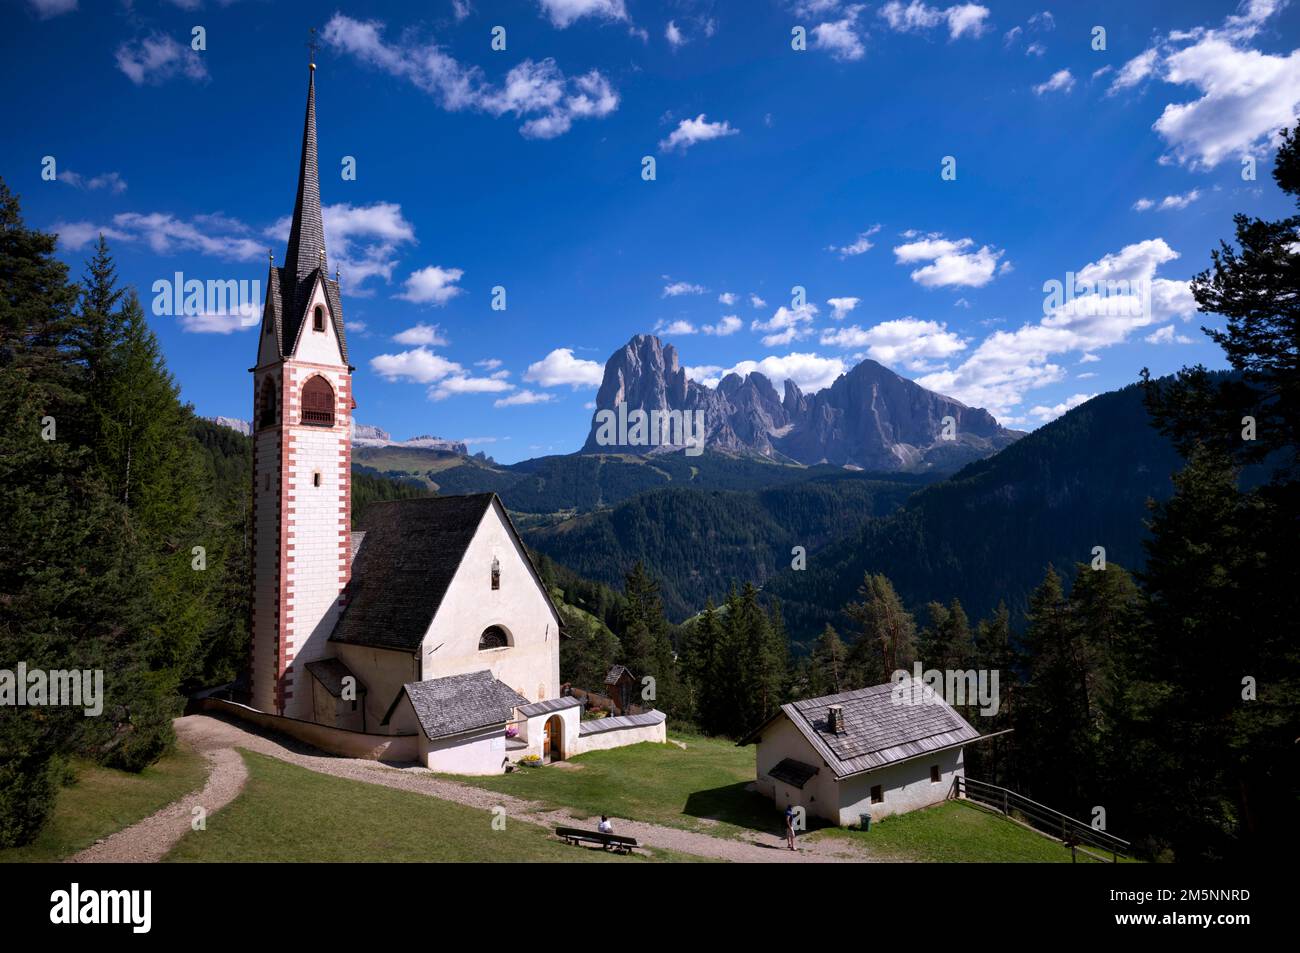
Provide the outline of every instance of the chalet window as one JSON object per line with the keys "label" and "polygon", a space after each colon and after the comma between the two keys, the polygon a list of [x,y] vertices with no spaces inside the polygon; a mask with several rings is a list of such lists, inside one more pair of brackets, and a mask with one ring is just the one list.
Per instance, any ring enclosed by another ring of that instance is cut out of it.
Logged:
{"label": "chalet window", "polygon": [[871,803],[876,804],[883,803],[884,799],[883,793],[883,789],[881,785],[876,785],[871,788],[870,793]]}
{"label": "chalet window", "polygon": [[930,777],[931,783],[939,783],[941,780],[941,775],[940,768],[937,764],[930,767]]}
{"label": "chalet window", "polygon": [[302,392],[302,424],[328,427],[334,424],[335,401],[334,390],[327,380],[320,376],[313,376],[304,386]]}
{"label": "chalet window", "polygon": [[323,332],[325,329],[325,324],[324,307],[318,306],[314,309],[313,316],[313,330],[317,332]]}
{"label": "chalet window", "polygon": [[498,558],[494,557],[491,566],[491,586],[492,590],[500,590],[500,566]]}
{"label": "chalet window", "polygon": [[482,633],[478,647],[480,651],[507,647],[509,643],[508,637],[505,631],[499,626],[491,626]]}

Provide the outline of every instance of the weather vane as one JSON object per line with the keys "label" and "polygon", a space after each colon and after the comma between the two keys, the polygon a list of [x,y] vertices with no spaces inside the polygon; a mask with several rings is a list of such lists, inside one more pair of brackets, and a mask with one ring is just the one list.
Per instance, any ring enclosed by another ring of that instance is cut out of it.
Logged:
{"label": "weather vane", "polygon": [[319,47],[317,40],[317,29],[313,27],[309,31],[309,41],[307,45],[310,52],[310,64],[314,69],[315,63],[315,54]]}

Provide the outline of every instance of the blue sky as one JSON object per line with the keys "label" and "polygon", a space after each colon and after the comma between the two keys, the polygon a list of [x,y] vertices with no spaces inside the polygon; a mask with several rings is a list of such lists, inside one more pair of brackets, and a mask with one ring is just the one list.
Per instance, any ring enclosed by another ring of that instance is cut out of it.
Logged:
{"label": "blue sky", "polygon": [[[1088,396],[1193,362],[1223,363],[1202,333],[1185,284],[1232,229],[1233,212],[1278,217],[1290,208],[1271,181],[1272,137],[1300,100],[1300,11],[1279,1],[1154,3],[849,3],[839,1],[431,0],[427,3],[301,3],[252,0],[0,0],[0,87],[7,131],[0,169],[33,225],[61,232],[61,254],[79,275],[93,235],[108,233],[124,280],[148,292],[158,278],[265,280],[268,247],[282,262],[297,173],[311,25],[321,29],[317,82],[322,192],[331,265],[341,265],[359,419],[402,438],[425,433],[464,440],[506,462],[580,447],[602,365],[633,334],[658,330],[700,381],[755,367],[815,390],[865,356],[1028,430]],[[255,334],[231,314],[151,318],[185,397],[203,414],[249,417]],[[1044,285],[1073,273],[1150,290],[1138,314],[1044,307]],[[506,311],[491,310],[493,287],[506,288]],[[356,158],[356,180],[342,179],[342,157]],[[505,51],[491,49],[493,26],[505,27]],[[55,157],[57,180],[42,179],[44,157]],[[190,49],[195,26],[204,28],[206,50]],[[806,50],[791,49],[795,26],[806,32]],[[644,156],[656,160],[655,180],[642,179]],[[1243,157],[1256,161],[1256,180],[1243,179]],[[944,157],[955,158],[956,178],[942,177]],[[1105,28],[1105,50],[1094,49],[1094,27]]]}

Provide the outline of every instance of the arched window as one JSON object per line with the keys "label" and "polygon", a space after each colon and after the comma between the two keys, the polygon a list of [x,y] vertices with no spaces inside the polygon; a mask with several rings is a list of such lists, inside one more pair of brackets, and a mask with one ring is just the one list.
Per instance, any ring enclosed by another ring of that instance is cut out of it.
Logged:
{"label": "arched window", "polygon": [[314,310],[313,315],[313,330],[319,332],[325,331],[325,316],[323,306],[318,305]]}
{"label": "arched window", "polygon": [[277,404],[276,397],[277,381],[272,376],[263,380],[257,418],[257,428],[261,429],[273,426],[277,423]]}
{"label": "arched window", "polygon": [[305,383],[302,392],[302,424],[328,427],[334,425],[335,404],[334,389],[324,377],[314,376]]}
{"label": "arched window", "polygon": [[491,566],[491,586],[492,590],[499,590],[500,586],[500,564],[498,559],[494,556]]}
{"label": "arched window", "polygon": [[479,650],[487,650],[507,647],[510,643],[506,632],[500,626],[491,626],[484,631],[480,637],[479,646]]}

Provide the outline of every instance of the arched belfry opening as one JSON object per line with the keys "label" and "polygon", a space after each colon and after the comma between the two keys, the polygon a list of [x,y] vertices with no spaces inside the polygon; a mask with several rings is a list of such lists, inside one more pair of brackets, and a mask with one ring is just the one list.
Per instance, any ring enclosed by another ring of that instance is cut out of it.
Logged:
{"label": "arched belfry opening", "polygon": [[303,386],[301,403],[302,423],[306,425],[328,427],[334,426],[335,410],[335,395],[333,387],[324,377],[317,375],[309,379]]}

